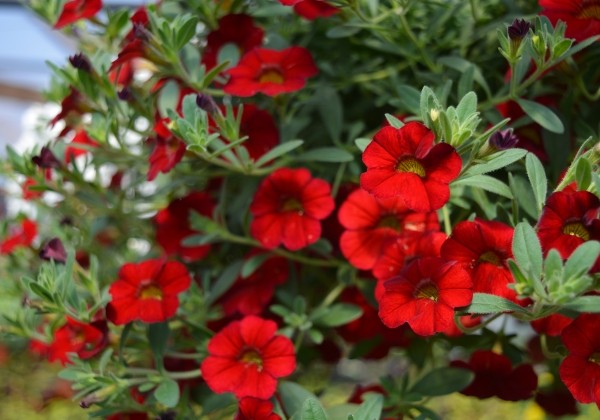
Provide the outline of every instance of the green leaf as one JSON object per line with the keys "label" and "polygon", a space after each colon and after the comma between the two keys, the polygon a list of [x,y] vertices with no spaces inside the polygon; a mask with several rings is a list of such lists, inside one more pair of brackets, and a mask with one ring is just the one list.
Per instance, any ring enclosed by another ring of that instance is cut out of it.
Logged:
{"label": "green leaf", "polygon": [[592,45],[599,39],[600,39],[600,35],[597,35],[577,43],[574,47],[569,49],[558,61],[562,61],[567,58],[575,54]]}
{"label": "green leaf", "polygon": [[298,412],[301,412],[304,402],[308,399],[312,399],[317,400],[316,396],[304,388],[300,385],[293,382],[284,381],[280,381],[278,387],[279,394],[281,398],[281,403],[286,412],[291,416]]}
{"label": "green leaf", "polygon": [[588,241],[578,246],[568,259],[564,266],[564,279],[566,280],[578,277],[588,272],[595,263],[600,253],[600,242],[596,241]]}
{"label": "green leaf", "polygon": [[339,148],[333,147],[323,147],[321,148],[316,148],[301,154],[294,159],[298,160],[309,161],[334,162],[348,162],[353,160],[354,156],[347,151]]}
{"label": "green leaf", "polygon": [[450,367],[441,367],[433,370],[429,372],[415,384],[413,386],[410,391],[425,396],[440,396],[449,394],[460,391],[466,387],[472,382],[474,375],[472,371],[465,369]]}
{"label": "green leaf", "polygon": [[180,395],[180,391],[177,382],[171,379],[165,378],[156,389],[154,392],[154,396],[158,402],[166,406],[171,408],[176,406],[179,401]]}
{"label": "green leaf", "polygon": [[264,165],[272,160],[289,152],[297,148],[303,144],[303,140],[292,140],[281,144],[275,147],[265,154],[258,159],[255,163],[256,167],[260,167]]}
{"label": "green leaf", "polygon": [[358,318],[362,315],[362,309],[356,305],[344,303],[338,303],[329,307],[326,312],[315,319],[313,319],[314,323],[322,326],[333,327],[344,325]]}
{"label": "green leaf", "polygon": [[483,161],[473,166],[466,171],[462,176],[469,176],[487,173],[503,168],[519,160],[528,154],[527,150],[516,148],[500,151],[493,154],[488,157]]}
{"label": "green leaf", "polygon": [[537,205],[538,212],[541,212],[546,199],[547,189],[547,177],[543,166],[540,160],[533,153],[528,153],[526,156],[526,171],[533,190]]}
{"label": "green leaf", "polygon": [[564,133],[564,125],[557,115],[547,107],[536,102],[519,98],[515,100],[521,107],[525,113],[531,117],[534,121],[551,132],[560,133]]}
{"label": "green leaf", "polygon": [[464,178],[460,178],[456,181],[451,184],[454,186],[469,186],[474,188],[478,188],[512,199],[513,197],[512,193],[509,187],[503,182],[497,179],[487,175],[475,175]]}
{"label": "green leaf", "polygon": [[339,140],[343,126],[343,105],[340,96],[334,88],[327,86],[321,86],[316,97],[317,102],[317,106],[322,120],[332,140],[335,142]]}
{"label": "green leaf", "polygon": [[162,322],[160,323],[156,323],[148,324],[148,339],[151,348],[154,354],[156,360],[161,360],[165,352],[167,344],[170,334],[170,330],[168,322]]}
{"label": "green leaf", "polygon": [[229,63],[227,67],[228,68],[236,65],[241,57],[239,48],[233,43],[227,43],[220,47],[217,57],[217,63],[221,64],[222,63]]}
{"label": "green leaf", "polygon": [[543,262],[542,251],[539,239],[534,229],[527,222],[521,222],[515,228],[512,247],[514,257],[517,263],[523,271],[527,273],[530,279],[540,279],[542,272],[542,268]]}
{"label": "green leaf", "polygon": [[270,255],[266,253],[261,253],[263,254],[258,254],[253,256],[246,260],[244,262],[241,269],[241,277],[246,278],[253,274],[270,256]]}
{"label": "green leaf", "polygon": [[458,97],[463,97],[472,90],[474,77],[475,67],[470,65],[462,74],[459,80],[458,85],[457,91],[458,93]]}
{"label": "green leaf", "polygon": [[304,401],[302,408],[301,420],[327,420],[328,416],[318,400],[313,398],[309,398]]}
{"label": "green leaf", "polygon": [[471,91],[466,94],[461,100],[459,104],[457,105],[456,110],[459,121],[463,122],[473,114],[477,113],[477,95]]}
{"label": "green leaf", "polygon": [[176,44],[178,50],[182,49],[193,37],[195,35],[198,22],[196,18],[191,16],[187,18],[187,19],[179,29],[177,33],[177,37]]}
{"label": "green leaf", "polygon": [[330,29],[325,33],[328,38],[336,39],[348,37],[353,35],[359,32],[362,28],[357,26],[343,25],[339,25],[341,26],[336,26]]}
{"label": "green leaf", "polygon": [[225,268],[212,287],[206,300],[207,306],[214,302],[226,292],[233,284],[239,275],[244,262],[243,260],[238,260],[233,263],[229,265]]}
{"label": "green leaf", "polygon": [[468,313],[479,314],[489,314],[505,312],[514,312],[527,313],[527,310],[513,302],[495,295],[480,293],[474,293],[472,302],[464,311]]}
{"label": "green leaf", "polygon": [[399,85],[396,89],[399,99],[404,105],[407,110],[414,114],[418,114],[420,105],[420,92],[416,89],[410,86],[406,85]]}
{"label": "green leaf", "polygon": [[592,182],[592,166],[589,160],[585,157],[581,157],[577,159],[575,170],[575,176],[577,184],[579,190],[583,191],[588,189]]}
{"label": "green leaf", "polygon": [[400,128],[404,126],[404,123],[400,120],[394,116],[390,114],[386,113],[385,116],[386,119],[390,125],[391,126],[394,128]]}
{"label": "green leaf", "polygon": [[488,84],[479,67],[471,62],[460,57],[454,56],[445,56],[438,58],[438,62],[441,64],[454,69],[462,73],[466,71],[471,67],[475,68],[474,69],[473,78],[484,90],[487,96],[491,96],[491,92]]}
{"label": "green leaf", "polygon": [[561,306],[566,309],[574,310],[581,313],[600,313],[600,296],[582,296],[574,298]]}
{"label": "green leaf", "polygon": [[360,406],[354,413],[353,416],[354,420],[380,420],[381,414],[383,407],[383,395],[378,394],[368,396]]}
{"label": "green leaf", "polygon": [[355,144],[361,152],[365,152],[364,151],[371,142],[372,141],[371,139],[363,138],[359,138],[355,140]]}

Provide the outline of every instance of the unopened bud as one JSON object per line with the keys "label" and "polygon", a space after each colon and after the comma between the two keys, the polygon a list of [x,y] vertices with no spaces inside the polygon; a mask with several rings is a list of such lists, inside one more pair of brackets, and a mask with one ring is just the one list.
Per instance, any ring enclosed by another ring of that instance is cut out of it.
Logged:
{"label": "unopened bud", "polygon": [[199,93],[196,98],[196,102],[197,106],[205,111],[210,114],[212,114],[216,113],[218,109],[216,104],[212,98],[211,96],[205,94]]}
{"label": "unopened bud", "polygon": [[439,118],[440,112],[440,111],[436,109],[432,109],[431,111],[430,109],[430,117],[433,122],[434,122]]}
{"label": "unopened bud", "polygon": [[514,134],[512,129],[508,129],[506,130],[500,131],[493,134],[489,139],[489,145],[498,150],[504,150],[509,149],[515,147],[519,140],[517,136]]}
{"label": "unopened bud", "polygon": [[31,161],[37,166],[44,169],[57,168],[61,167],[61,163],[56,157],[53,153],[48,147],[44,146],[41,150],[39,156],[32,157]]}
{"label": "unopened bud", "polygon": [[79,53],[69,57],[69,61],[73,67],[86,72],[90,72],[92,70],[92,66],[88,58],[82,53]]}

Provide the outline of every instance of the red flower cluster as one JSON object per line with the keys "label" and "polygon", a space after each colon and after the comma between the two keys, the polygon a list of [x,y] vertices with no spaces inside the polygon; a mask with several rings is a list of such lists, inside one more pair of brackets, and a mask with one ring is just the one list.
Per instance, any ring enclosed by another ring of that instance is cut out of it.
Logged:
{"label": "red flower cluster", "polygon": [[224,87],[224,92],[235,96],[248,97],[260,93],[270,96],[293,92],[303,88],[306,83],[306,79],[317,74],[318,70],[309,52],[304,48],[295,46],[279,51],[261,48],[255,48],[244,55],[236,66],[225,72],[232,77]]}
{"label": "red flower cluster", "polygon": [[600,0],[540,0],[539,3],[543,9],[542,14],[548,17],[554,26],[560,20],[564,21],[567,25],[566,36],[574,38],[578,41],[582,41],[592,36],[600,34]]}
{"label": "red flower cluster", "polygon": [[34,221],[27,219],[23,219],[19,227],[14,226],[9,229],[8,236],[0,242],[0,255],[5,254],[9,254],[19,247],[26,247],[30,246],[37,235],[37,225]]}
{"label": "red flower cluster", "polygon": [[254,218],[250,226],[251,235],[260,242],[265,248],[272,249],[282,244],[290,250],[297,250],[305,247],[317,241],[321,236],[321,220],[327,217],[334,209],[335,204],[331,194],[330,185],[324,180],[317,178],[313,178],[308,170],[303,168],[298,169],[282,168],[272,173],[264,179],[255,195],[250,207],[250,211]]}
{"label": "red flower cluster", "polygon": [[378,198],[387,198],[398,197],[410,210],[425,212],[440,209],[450,198],[449,183],[459,175],[462,165],[461,158],[452,146],[446,143],[434,144],[434,133],[420,123],[410,122],[400,128],[385,127],[378,131],[363,153],[363,160],[368,170],[360,176],[361,187]]}
{"label": "red flower cluster", "polygon": [[57,21],[54,26],[57,30],[61,28],[77,21],[77,20],[90,18],[96,15],[103,7],[102,0],[71,0],[66,3]]}
{"label": "red flower cluster", "polygon": [[320,17],[329,17],[339,12],[339,9],[322,0],[279,0],[281,4],[288,6],[293,6],[295,13],[309,20],[313,20]]}
{"label": "red flower cluster", "polygon": [[286,337],[276,334],[277,326],[275,322],[254,316],[248,316],[240,321],[234,321],[217,333],[208,343],[208,350],[209,356],[204,359],[201,366],[202,375],[210,389],[216,393],[233,392],[238,399],[246,397],[252,397],[265,400],[271,397],[275,392],[278,378],[289,375],[296,369],[296,361],[293,343]]}
{"label": "red flower cluster", "polygon": [[161,259],[153,259],[138,263],[128,263],[122,266],[118,275],[119,279],[111,285],[109,291],[111,299],[107,307],[107,318],[116,325],[121,325],[137,320],[148,323],[161,322],[173,316],[177,310],[179,303],[178,294],[188,289],[191,283],[191,278],[185,266],[178,262],[167,262]]}

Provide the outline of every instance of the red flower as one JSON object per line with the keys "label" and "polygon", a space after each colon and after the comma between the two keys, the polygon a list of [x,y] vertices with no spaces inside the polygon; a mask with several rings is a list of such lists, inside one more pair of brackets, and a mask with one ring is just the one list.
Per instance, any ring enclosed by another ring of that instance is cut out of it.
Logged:
{"label": "red flower", "polygon": [[81,129],[76,132],[74,137],[71,142],[67,146],[65,152],[65,162],[69,163],[76,158],[89,152],[87,148],[76,147],[80,145],[90,147],[98,147],[99,145],[96,141],[90,138],[85,130]]}
{"label": "red flower", "polygon": [[600,314],[582,314],[563,330],[561,336],[562,341],[569,351],[569,355],[562,362],[559,369],[561,379],[576,400],[582,403],[596,403],[600,409]]}
{"label": "red flower", "polygon": [[248,316],[240,321],[232,322],[215,335],[208,343],[208,357],[203,360],[201,367],[202,375],[211,390],[216,393],[233,392],[238,399],[245,397],[252,397],[262,399],[268,399],[274,394],[277,384],[277,379],[291,374],[296,368],[295,353],[293,343],[286,336],[276,335],[277,326],[275,322],[254,316]]}
{"label": "red flower", "polygon": [[[288,262],[285,258],[273,256],[267,259],[251,274],[245,278],[240,276],[224,296],[219,300],[227,317],[237,313],[244,315],[256,315],[260,314],[271,300],[277,286],[286,282],[289,275],[289,267]],[[246,257],[246,260],[259,254],[256,249]]]}
{"label": "red flower", "polygon": [[416,239],[424,232],[440,230],[436,212],[426,213],[416,213],[408,210],[404,204],[397,198],[378,200],[365,191],[360,189],[350,194],[346,201],[341,206],[338,213],[339,221],[346,230],[340,238],[340,247],[343,254],[353,266],[362,269],[371,269],[383,253],[385,245],[398,238]]}
{"label": "red flower", "polygon": [[120,269],[117,280],[110,287],[109,292],[112,298],[107,307],[107,318],[116,325],[121,325],[137,320],[148,323],[162,322],[174,315],[179,305],[178,294],[188,289],[192,280],[186,268],[183,264],[174,261],[166,262],[162,259],[152,259],[137,263],[126,263]]}
{"label": "red flower", "polygon": [[8,235],[4,240],[0,241],[0,255],[5,254],[9,254],[19,247],[26,247],[30,246],[37,235],[37,225],[34,221],[27,219],[23,219],[19,227],[14,226],[9,229]]}
{"label": "red flower", "polygon": [[61,13],[57,21],[54,26],[54,28],[59,29],[64,27],[81,19],[87,19],[96,15],[102,8],[102,0],[71,0],[65,4]]}
{"label": "red flower", "polygon": [[563,315],[557,313],[552,315],[539,319],[531,321],[531,325],[534,330],[539,334],[544,334],[550,336],[559,336],[565,328],[573,322],[573,319]]}
{"label": "red flower", "polygon": [[199,260],[203,258],[207,255],[211,248],[210,244],[206,245],[192,246],[186,246],[181,242],[189,236],[201,233],[192,229],[189,221],[190,213],[194,211],[206,217],[211,217],[215,206],[213,199],[207,194],[203,192],[192,192],[186,196],[175,200],[170,203],[168,207],[158,212],[155,218],[156,228],[156,240],[163,249],[166,255],[171,256],[178,255],[183,259],[190,262]]}
{"label": "red flower", "polygon": [[473,293],[471,277],[459,264],[449,263],[440,258],[420,258],[409,264],[398,277],[384,282],[384,292],[378,299],[380,307],[379,315],[386,326],[394,328],[407,322],[413,331],[417,334],[425,336],[444,331],[454,322],[454,308],[466,306],[471,302]]}
{"label": "red flower", "polygon": [[478,292],[492,294],[516,301],[516,292],[508,287],[514,280],[507,264],[508,259],[512,258],[512,243],[514,232],[513,228],[500,222],[476,219],[472,221],[459,222],[454,228],[452,234],[442,246],[441,256],[448,261],[456,261],[464,267],[471,274],[474,285],[473,291]]}
{"label": "red flower", "polygon": [[[248,136],[248,139],[243,142],[242,146],[246,148],[251,158],[256,161],[266,153],[279,144],[279,131],[273,118],[268,112],[261,109],[252,104],[244,104],[243,109],[240,126],[240,136]],[[239,108],[235,108],[233,113],[237,118]]]}
{"label": "red flower", "polygon": [[[543,209],[538,225],[538,236],[545,254],[551,249],[556,249],[564,259],[568,258],[580,244],[589,240],[600,240],[600,220],[598,216],[600,209],[600,198],[587,191],[558,191],[549,196]],[[598,271],[599,261],[594,266],[593,271]]]}
{"label": "red flower", "polygon": [[159,172],[166,173],[170,172],[181,160],[186,150],[186,144],[181,140],[172,135],[167,126],[170,120],[167,118],[156,120],[154,130],[158,136],[148,139],[154,143],[154,148],[149,158],[149,162],[150,166],[147,175],[147,180],[151,181],[155,179]]}
{"label": "red flower", "polygon": [[91,111],[92,109],[85,101],[85,99],[79,91],[71,87],[69,94],[61,101],[61,110],[50,122],[50,126],[54,126],[59,121],[65,119],[65,127],[58,135],[63,136],[69,132],[75,124],[76,125],[79,121],[81,116],[86,113]]}
{"label": "red flower", "polygon": [[539,3],[543,10],[541,14],[547,16],[554,26],[560,20],[564,21],[567,25],[566,36],[574,38],[578,41],[582,41],[592,36],[600,34],[600,0],[540,0]]}
{"label": "red flower", "polygon": [[281,168],[266,177],[260,185],[250,206],[250,210],[254,218],[250,226],[251,235],[259,241],[265,248],[272,249],[282,244],[290,250],[297,250],[316,242],[321,236],[321,220],[327,217],[334,209],[334,201],[330,194],[330,185],[324,180],[317,178],[313,178],[308,170],[303,168],[297,169]]}
{"label": "red flower", "polygon": [[219,25],[217,29],[209,33],[206,39],[207,43],[202,55],[202,63],[209,70],[217,65],[219,52],[223,46],[234,44],[242,54],[262,44],[264,33],[262,28],[255,26],[253,19],[249,16],[244,14],[230,14],[219,19]]}
{"label": "red flower", "polygon": [[339,12],[339,9],[321,0],[279,0],[281,4],[288,6],[294,6],[295,13],[309,20],[313,20],[320,17],[329,17]]}
{"label": "red flower", "polygon": [[503,355],[498,354],[488,350],[477,350],[472,354],[468,363],[461,361],[455,361],[451,362],[451,366],[463,368],[470,370],[476,375],[472,383],[460,392],[463,394],[483,399],[495,396],[501,399],[509,401],[516,401],[528,399],[532,397],[537,387],[537,377],[531,365],[525,364],[520,365],[513,369],[510,359]]}
{"label": "red flower", "polygon": [[421,123],[409,122],[401,128],[385,127],[378,131],[363,153],[363,160],[368,170],[360,176],[361,187],[378,198],[399,197],[409,209],[427,212],[441,208],[450,198],[449,183],[459,175],[463,163],[453,147],[446,143],[434,145],[434,134]]}
{"label": "red flower", "polygon": [[240,399],[239,404],[239,410],[233,420],[279,420],[282,418],[273,412],[273,404],[269,401],[248,397]]}
{"label": "red flower", "polygon": [[294,92],[304,87],[307,78],[317,75],[318,71],[309,52],[304,48],[295,46],[279,51],[261,48],[255,48],[244,55],[236,66],[225,72],[231,76],[223,91],[231,95],[246,97],[261,93],[270,96],[274,96],[284,93]]}
{"label": "red flower", "polygon": [[29,346],[34,352],[45,355],[50,362],[59,361],[63,366],[70,363],[68,353],[76,353],[80,359],[88,359],[93,357],[105,348],[108,343],[108,328],[105,320],[96,321],[89,324],[83,323],[69,317],[67,317],[67,322],[61,327],[55,331],[53,342],[49,345],[33,339]]}
{"label": "red flower", "polygon": [[37,190],[32,190],[31,187],[36,187],[39,185],[34,178],[29,177],[21,184],[22,194],[22,198],[25,200],[32,200],[37,199],[42,197],[44,192]]}

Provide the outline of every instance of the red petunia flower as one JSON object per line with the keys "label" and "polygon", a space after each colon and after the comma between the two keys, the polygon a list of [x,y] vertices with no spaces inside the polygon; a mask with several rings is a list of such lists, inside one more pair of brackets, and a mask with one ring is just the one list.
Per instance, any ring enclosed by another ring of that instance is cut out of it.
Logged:
{"label": "red petunia flower", "polygon": [[386,326],[394,328],[406,322],[416,334],[427,336],[444,331],[454,322],[454,308],[470,305],[473,296],[472,281],[467,271],[458,264],[447,262],[440,258],[420,258],[407,265],[398,277],[384,282],[384,293],[378,298],[379,306],[379,315]]}
{"label": "red petunia flower", "polygon": [[[255,161],[279,144],[279,131],[275,121],[271,115],[267,111],[260,109],[252,104],[244,104],[240,125],[240,136],[248,136],[248,139],[243,142],[241,146],[247,149],[249,155]],[[234,108],[234,114],[237,118],[239,108]]]}
{"label": "red petunia flower", "polygon": [[92,111],[92,108],[86,101],[79,91],[71,87],[69,94],[61,101],[61,110],[50,122],[50,126],[53,127],[58,121],[63,120],[65,121],[65,127],[58,135],[63,136],[72,130],[72,128],[78,124],[83,114]]}
{"label": "red petunia flower", "polygon": [[408,210],[401,200],[396,198],[388,199],[376,199],[364,190],[358,189],[349,195],[347,199],[340,208],[338,213],[339,221],[346,230],[340,238],[340,247],[343,254],[352,265],[360,269],[371,269],[382,255],[386,245],[399,238],[415,239],[425,232],[440,230],[436,212],[426,213],[418,213]]}
{"label": "red petunia flower", "polygon": [[434,145],[434,134],[421,123],[409,122],[401,128],[385,127],[378,131],[363,153],[363,161],[367,167],[367,172],[363,173],[360,179],[361,187],[378,198],[386,198],[399,197],[410,210],[427,212],[441,208],[450,198],[449,183],[459,175],[462,165],[461,158],[452,146],[446,143]]}
{"label": "red petunia flower", "polygon": [[288,6],[293,6],[295,13],[309,20],[313,20],[320,17],[329,17],[339,12],[339,9],[322,0],[279,0],[281,4]]}
{"label": "red petunia flower", "polygon": [[90,151],[86,148],[77,147],[80,145],[90,147],[98,147],[99,143],[89,137],[86,131],[80,128],[76,133],[72,140],[67,146],[65,152],[65,162],[69,163],[76,158],[89,152]]}
{"label": "red petunia flower", "polygon": [[582,403],[596,403],[600,409],[600,314],[581,314],[568,326],[562,331],[561,340],[569,351],[569,355],[562,362],[559,369],[561,379],[576,400]]}
{"label": "red petunia flower", "polygon": [[107,318],[116,325],[121,325],[137,320],[148,323],[162,322],[174,315],[179,305],[178,294],[188,289],[191,283],[191,278],[185,266],[178,262],[173,261],[167,262],[162,259],[152,259],[137,263],[126,263],[120,269],[117,280],[110,287],[109,292],[112,298],[107,307]]}
{"label": "red petunia flower", "polygon": [[167,118],[159,119],[155,122],[154,130],[157,135],[149,139],[149,142],[154,143],[154,148],[149,157],[149,169],[147,175],[147,180],[151,181],[155,179],[159,172],[166,174],[172,170],[182,159],[186,150],[186,144],[180,139],[172,135],[167,126],[170,120]]}
{"label": "red petunia flower", "polygon": [[[245,278],[240,276],[226,293],[219,301],[223,309],[226,316],[233,315],[237,313],[244,315],[259,315],[271,300],[277,286],[286,282],[289,275],[289,268],[288,261],[282,257],[273,256],[268,258],[251,274]],[[245,258],[247,260],[260,254],[260,250],[254,250]]]}
{"label": "red petunia flower", "polygon": [[87,19],[96,15],[103,7],[102,0],[71,0],[65,4],[61,13],[56,23],[55,22],[54,28],[59,29],[64,27],[81,19]]}
{"label": "red petunia flower", "polygon": [[9,229],[7,237],[0,241],[0,255],[13,253],[11,252],[20,247],[26,247],[30,246],[37,235],[37,225],[34,221],[27,219],[23,219],[19,227],[14,226]]}
{"label": "red petunia flower", "polygon": [[[587,191],[558,191],[548,197],[537,226],[538,236],[545,254],[551,249],[556,249],[564,259],[568,258],[580,244],[590,240],[600,240],[600,221],[599,217],[600,205],[600,199],[595,195]],[[592,270],[598,271],[600,263],[599,259]]]}
{"label": "red petunia flower", "polygon": [[512,401],[526,400],[532,397],[537,387],[538,379],[531,365],[525,364],[520,365],[513,369],[512,363],[506,356],[498,354],[488,350],[477,350],[472,354],[468,363],[461,361],[452,361],[450,366],[463,368],[472,371],[475,375],[473,382],[460,392],[463,394],[483,399],[495,396],[503,400]]}
{"label": "red petunia flower", "polygon": [[199,260],[203,258],[207,255],[211,248],[210,244],[206,245],[192,246],[185,246],[182,242],[186,237],[201,233],[192,229],[189,221],[190,213],[194,211],[206,217],[211,217],[215,206],[213,199],[207,194],[203,192],[192,192],[186,196],[175,200],[170,203],[168,207],[158,212],[155,218],[156,228],[156,240],[163,249],[166,255],[171,256],[178,255],[184,260],[190,262]]}
{"label": "red petunia flower", "polygon": [[48,345],[37,340],[32,340],[30,344],[31,350],[48,358],[50,362],[60,362],[63,366],[70,363],[69,357],[69,353],[76,353],[80,359],[88,359],[93,357],[104,349],[108,343],[108,327],[105,320],[95,321],[90,324],[83,323],[69,317],[67,317],[67,322],[55,331],[52,343]]}
{"label": "red petunia flower", "polygon": [[317,241],[321,236],[321,220],[327,217],[334,209],[334,204],[329,183],[319,178],[313,178],[308,170],[303,168],[298,169],[282,168],[272,173],[264,179],[255,195],[250,207],[251,212],[254,218],[250,226],[250,232],[265,248],[272,249],[282,244],[290,250],[297,250],[305,247]]}
{"label": "red petunia flower", "polygon": [[208,344],[208,357],[203,360],[201,367],[202,375],[210,389],[216,393],[233,392],[238,399],[246,397],[252,397],[265,400],[271,397],[275,392],[278,378],[290,375],[296,369],[296,359],[293,343],[286,336],[276,335],[277,326],[275,322],[254,316],[248,316],[240,321],[234,321],[212,337]]}
{"label": "red petunia flower", "polygon": [[294,46],[280,51],[270,49],[256,48],[248,52],[242,57],[237,65],[225,72],[231,76],[223,91],[231,95],[247,97],[260,93],[270,96],[293,92],[303,88],[306,83],[306,79],[317,74],[318,70],[314,63],[309,51],[301,47]]}
{"label": "red petunia flower", "polygon": [[219,19],[218,28],[208,34],[206,39],[207,43],[202,55],[202,62],[209,71],[218,64],[218,56],[220,49],[226,45],[235,45],[242,54],[251,50],[261,45],[264,37],[264,30],[254,24],[253,20],[250,16],[243,14],[230,14]]}
{"label": "red petunia flower", "polygon": [[263,400],[255,398],[248,397],[240,399],[239,403],[238,411],[234,419],[235,420],[281,420],[281,417],[277,414],[273,413],[273,403],[267,400]]}
{"label": "red petunia flower", "polygon": [[565,35],[568,37],[574,38],[578,41],[582,41],[590,37],[600,34],[600,0],[540,0],[539,3],[543,10],[541,14],[547,16],[554,26],[560,19],[566,23],[567,27]]}
{"label": "red petunia flower", "polygon": [[561,314],[556,313],[546,317],[532,321],[531,320],[531,325],[534,330],[539,334],[544,334],[550,336],[559,336],[565,328],[573,322],[573,319],[568,317]]}
{"label": "red petunia flower", "polygon": [[473,292],[493,294],[516,302],[516,292],[507,286],[515,282],[507,264],[508,259],[512,258],[512,243],[514,232],[513,228],[500,222],[477,219],[473,221],[464,221],[457,224],[454,228],[452,234],[442,246],[441,256],[448,261],[456,261],[464,267],[472,276],[474,285]]}

